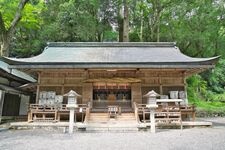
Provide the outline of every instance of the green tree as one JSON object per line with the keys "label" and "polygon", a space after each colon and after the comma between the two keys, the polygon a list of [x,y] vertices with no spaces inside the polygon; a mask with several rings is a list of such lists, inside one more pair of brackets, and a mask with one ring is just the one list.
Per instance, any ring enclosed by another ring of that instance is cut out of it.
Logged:
{"label": "green tree", "polygon": [[177,41],[178,45],[183,52],[191,56],[198,57],[208,57],[216,55],[219,55],[223,53],[222,48],[224,46],[223,42],[225,39],[220,35],[221,29],[224,25],[224,21],[223,17],[224,11],[224,1],[209,1],[191,0],[189,1],[173,1],[173,4],[169,8],[165,10],[165,16],[163,16],[163,22],[165,22],[163,25],[163,30],[161,33],[164,39],[171,41]]}
{"label": "green tree", "polygon": [[221,59],[216,66],[216,68],[211,71],[207,72],[210,74],[208,76],[207,74],[204,76],[209,77],[208,79],[209,89],[210,89],[214,92],[219,93],[225,93],[225,59]]}
{"label": "green tree", "polygon": [[38,31],[42,22],[40,17],[39,16],[40,13],[43,5],[43,1],[33,0],[28,1],[22,0],[17,0],[13,1],[7,0],[0,0],[0,11],[1,15],[0,19],[3,19],[0,21],[1,25],[1,33],[0,31],[1,36],[0,40],[2,53],[1,54],[5,56],[15,56],[20,57],[29,56],[36,53],[33,50],[39,41],[38,40]]}
{"label": "green tree", "polygon": [[[0,3],[1,4],[0,11],[0,33],[1,51],[1,56],[8,56],[9,54],[9,52],[10,42],[13,36],[17,25],[21,19],[22,15],[22,12],[25,6],[28,1],[29,0],[23,0],[19,1],[19,3],[16,11],[10,8],[13,8],[13,4],[15,4],[15,2],[11,3],[7,0],[1,0]],[[4,15],[5,13],[5,16],[2,15],[2,11]],[[14,14],[14,16],[10,15],[13,14]],[[11,12],[6,12],[9,11]]]}

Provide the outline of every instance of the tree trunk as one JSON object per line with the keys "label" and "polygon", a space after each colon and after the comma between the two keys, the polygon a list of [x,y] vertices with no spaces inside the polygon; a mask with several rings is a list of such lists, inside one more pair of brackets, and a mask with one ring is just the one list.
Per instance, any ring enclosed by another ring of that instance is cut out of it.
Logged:
{"label": "tree trunk", "polygon": [[123,42],[123,18],[122,20],[121,15],[118,19],[118,23],[119,33],[119,42]]}
{"label": "tree trunk", "polygon": [[160,40],[160,19],[162,8],[160,1],[156,0],[155,0],[153,1],[152,1],[153,16],[151,20],[151,33],[152,41],[154,41],[159,42]]}
{"label": "tree trunk", "polygon": [[140,32],[139,36],[140,42],[143,42],[143,10],[141,10],[141,19]]}
{"label": "tree trunk", "polygon": [[161,41],[160,40],[160,11],[157,15],[157,29],[156,34],[157,42]]}
{"label": "tree trunk", "polygon": [[127,0],[122,0],[124,1],[120,3],[118,7],[118,17],[117,17],[119,32],[119,42],[128,42],[129,40],[129,13]]}
{"label": "tree trunk", "polygon": [[129,13],[127,0],[125,0],[123,1],[124,7],[124,11],[123,26],[123,42],[129,42]]}
{"label": "tree trunk", "polygon": [[2,36],[1,51],[1,56],[5,56],[8,57],[9,55],[10,40],[9,36],[7,34],[3,34]]}
{"label": "tree trunk", "polygon": [[156,7],[155,5],[155,16],[156,20],[155,24],[156,22],[155,36],[156,42],[159,42],[160,40],[160,22],[161,10],[161,6],[160,1],[156,0],[155,3]]}
{"label": "tree trunk", "polygon": [[3,18],[1,12],[0,13],[0,33],[1,37],[0,39],[1,41],[0,40],[1,46],[1,56],[7,56],[5,57],[9,56],[9,53],[10,41],[14,34],[15,29],[20,20],[22,16],[22,12],[26,4],[29,0],[20,0],[16,13],[14,17],[14,18],[10,24],[9,28],[7,29],[6,29]]}

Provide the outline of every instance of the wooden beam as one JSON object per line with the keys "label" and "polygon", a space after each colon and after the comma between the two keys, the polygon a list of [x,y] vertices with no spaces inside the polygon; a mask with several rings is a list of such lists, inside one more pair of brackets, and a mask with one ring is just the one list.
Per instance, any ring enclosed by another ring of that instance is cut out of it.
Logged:
{"label": "wooden beam", "polygon": [[184,84],[163,84],[161,85],[166,87],[169,86],[184,86]]}
{"label": "wooden beam", "polygon": [[46,73],[53,72],[59,72],[63,73],[68,72],[83,72],[86,70],[84,69],[77,69],[73,68],[69,69],[53,69],[47,68],[49,69],[31,69],[37,72],[48,72]]}
{"label": "wooden beam", "polygon": [[187,73],[185,74],[187,78],[188,77],[189,77],[193,75],[193,74],[197,74],[202,72],[208,69],[209,68],[194,68],[196,69],[191,69],[185,72]]}
{"label": "wooden beam", "polygon": [[[40,79],[54,79],[52,78],[57,79],[62,79],[64,77],[43,77]],[[66,79],[85,79],[82,77],[66,77]]]}
{"label": "wooden beam", "polygon": [[162,68],[154,68],[144,69],[140,68],[139,70],[143,72],[143,71],[147,71],[145,72],[150,71],[155,71],[153,72],[158,71],[182,71],[187,69],[180,68],[182,69],[176,68],[170,68],[166,69]]}
{"label": "wooden beam", "polygon": [[39,86],[41,79],[40,81],[41,77],[41,72],[38,72],[38,78],[37,83],[39,84],[37,84],[36,97],[36,104],[40,103],[39,102],[40,86]]}
{"label": "wooden beam", "polygon": [[[102,71],[106,71],[109,70],[108,68],[102,68],[101,69],[99,68],[99,69],[98,68],[95,68],[95,69],[87,69],[88,71],[90,71],[90,72],[95,72],[96,71],[96,72],[99,72],[100,71],[102,72]],[[132,68],[117,68],[117,69],[114,69],[118,71],[136,71],[137,69],[132,69]],[[111,69],[110,70],[111,70]]]}
{"label": "wooden beam", "polygon": [[40,84],[39,87],[55,87],[53,86],[58,87],[63,87],[61,86],[68,87],[82,87],[82,84],[84,83],[78,83],[74,84]]}
{"label": "wooden beam", "polygon": [[159,87],[161,85],[157,84],[148,84],[142,83],[142,85],[141,83],[142,87]]}
{"label": "wooden beam", "polygon": [[[162,88],[164,85],[165,87],[170,86],[184,86],[184,84],[161,84]],[[146,84],[142,83],[142,86],[146,87],[153,86],[160,86],[160,84]]]}

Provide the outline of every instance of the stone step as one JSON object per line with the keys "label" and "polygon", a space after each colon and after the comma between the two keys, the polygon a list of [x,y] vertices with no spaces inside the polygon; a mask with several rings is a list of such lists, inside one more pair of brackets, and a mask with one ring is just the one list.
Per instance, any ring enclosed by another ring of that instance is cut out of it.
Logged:
{"label": "stone step", "polygon": [[119,127],[113,127],[115,128],[109,127],[102,128],[96,127],[88,127],[87,126],[86,131],[91,132],[137,132],[138,130],[138,128],[136,127],[121,127],[123,128]]}
{"label": "stone step", "polygon": [[[105,120],[89,120],[88,123],[98,123],[105,122],[105,123],[109,122],[109,119]],[[119,123],[120,122],[126,122],[124,123],[129,122],[134,122],[132,123],[136,122],[134,123],[138,122],[135,120],[116,120],[114,121]]]}
{"label": "stone step", "polygon": [[106,124],[107,123],[109,125],[115,125],[120,124],[131,125],[129,124],[133,125],[131,124],[137,124],[137,121],[135,120],[122,120],[112,119],[109,119],[105,120],[96,120],[98,121],[94,120],[89,120],[88,123],[96,124],[95,123],[97,124],[102,123]]}
{"label": "stone step", "polygon": [[98,122],[100,123],[93,122],[89,122],[86,127],[86,131],[97,132],[112,132],[110,131],[125,132],[138,131],[138,125],[136,121],[116,121],[116,119],[110,119],[109,121],[105,122]]}

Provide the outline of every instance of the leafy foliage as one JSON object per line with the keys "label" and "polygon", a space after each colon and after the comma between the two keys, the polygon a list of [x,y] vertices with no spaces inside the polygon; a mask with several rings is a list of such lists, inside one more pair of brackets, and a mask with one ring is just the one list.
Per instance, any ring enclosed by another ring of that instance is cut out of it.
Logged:
{"label": "leafy foliage", "polygon": [[215,69],[212,70],[209,74],[208,82],[210,89],[214,92],[220,93],[224,93],[225,91],[225,59],[221,59],[218,63]]}
{"label": "leafy foliage", "polygon": [[[36,48],[40,48],[40,40],[37,39],[38,31],[42,22],[41,18],[39,16],[41,12],[43,7],[43,3],[38,1],[33,0],[26,4],[22,11],[22,16],[19,22],[16,26],[16,27],[13,38],[9,40],[12,41],[10,47],[11,51],[11,56],[18,56],[20,57],[29,56],[36,53],[34,49]],[[9,30],[16,13],[19,1],[19,0],[12,1],[8,0],[0,0],[0,11],[3,15],[3,19],[6,30]],[[0,37],[0,43],[3,42]],[[13,33],[9,33],[7,34],[11,34]]]}

